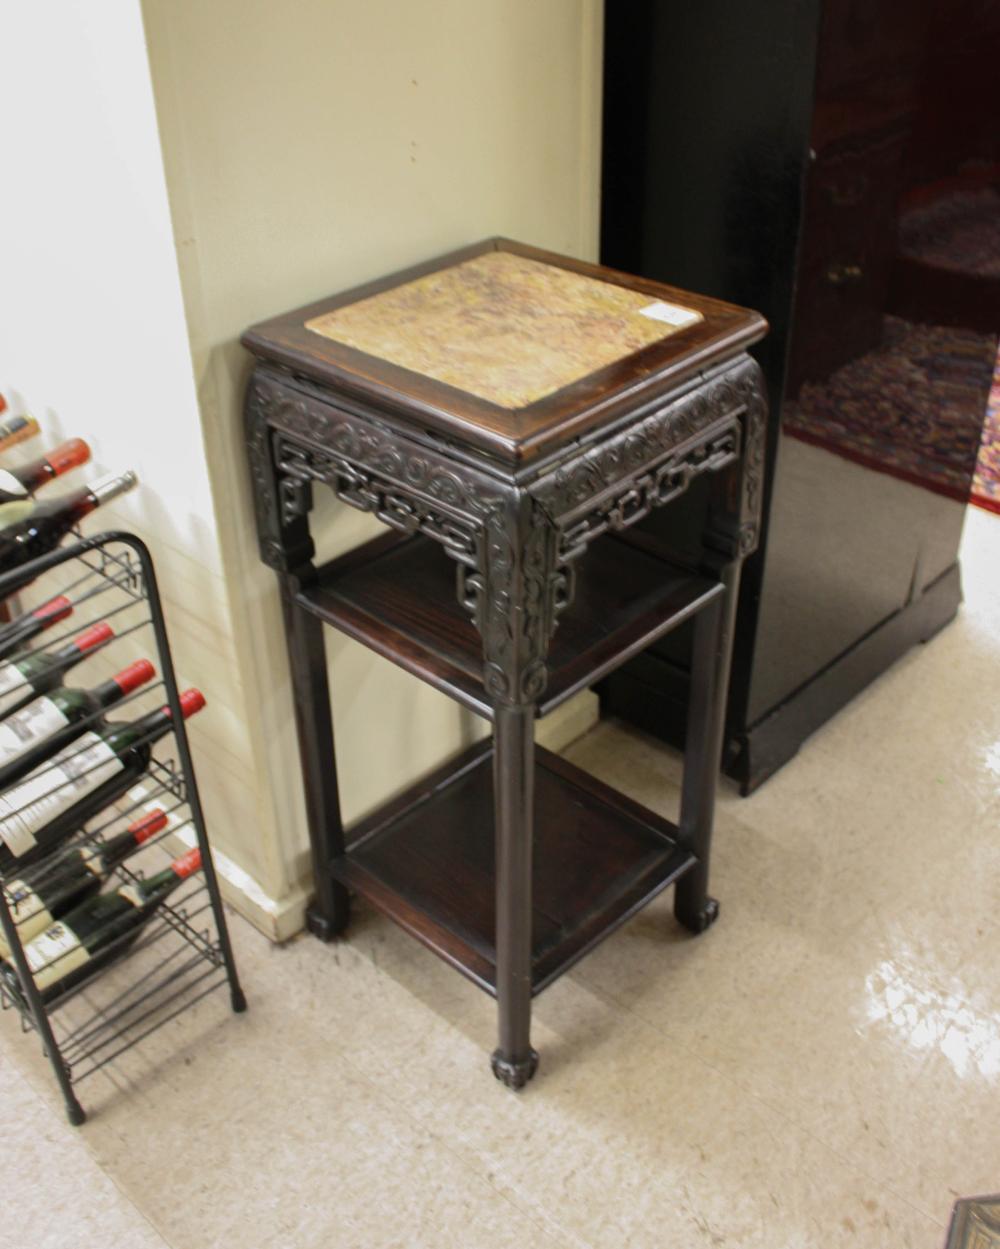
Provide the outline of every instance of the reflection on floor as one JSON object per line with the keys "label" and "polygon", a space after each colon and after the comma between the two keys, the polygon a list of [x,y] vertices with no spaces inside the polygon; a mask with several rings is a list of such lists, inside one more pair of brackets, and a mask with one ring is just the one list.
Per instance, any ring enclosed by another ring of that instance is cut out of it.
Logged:
{"label": "reflection on floor", "polygon": [[[360,909],[349,941],[327,949],[308,937],[277,949],[241,922],[232,923],[251,1010],[237,1019],[211,998],[80,1089],[92,1119],[77,1132],[66,1125],[45,1064],[9,1014],[0,1019],[0,1094],[5,1100],[3,1249],[137,1249],[425,1247],[475,1249],[710,1249],[941,1249],[956,1198],[997,1191],[1000,1174],[1000,959],[1000,519],[970,510],[963,553],[967,603],[956,623],[904,659],[815,735],[794,761],[747,801],[725,786],[717,819],[715,889],[723,905],[720,923],[702,939],[686,938],[672,921],[669,896],[660,899],[537,999],[535,1041],[543,1056],[539,1077],[520,1097],[504,1091],[488,1073],[495,1015],[490,1001],[387,921]],[[568,749],[574,761],[668,815],[677,809],[678,759],[663,745],[607,722]]]}

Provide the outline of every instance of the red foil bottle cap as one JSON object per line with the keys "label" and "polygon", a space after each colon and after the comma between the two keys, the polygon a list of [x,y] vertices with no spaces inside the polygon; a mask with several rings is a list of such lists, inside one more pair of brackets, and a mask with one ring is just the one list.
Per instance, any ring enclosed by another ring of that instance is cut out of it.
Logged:
{"label": "red foil bottle cap", "polygon": [[167,814],[159,808],[130,823],[126,831],[131,833],[136,843],[141,845],[167,826]]}
{"label": "red foil bottle cap", "polygon": [[191,688],[181,693],[179,699],[182,715],[186,719],[198,712],[205,706],[205,698],[199,689]]}
{"label": "red foil bottle cap", "polygon": [[105,620],[91,626],[85,630],[74,639],[74,644],[80,652],[85,652],[101,645],[114,636],[113,629]]}
{"label": "red foil bottle cap", "polygon": [[50,620],[55,623],[69,616],[73,610],[73,605],[65,595],[59,595],[35,610],[30,614],[37,620]]}
{"label": "red foil bottle cap", "polygon": [[196,846],[174,861],[171,866],[175,874],[182,879],[196,872],[201,866],[201,850]]}
{"label": "red foil bottle cap", "polygon": [[127,694],[144,684],[155,676],[155,669],[148,659],[142,659],[132,663],[112,678],[123,694]]}
{"label": "red foil bottle cap", "polygon": [[60,475],[89,461],[91,454],[88,444],[82,438],[72,438],[62,443],[46,456],[46,461],[56,475]]}
{"label": "red foil bottle cap", "polygon": [[1,392],[0,395],[0,413],[6,410],[7,406],[7,402],[5,398]]}

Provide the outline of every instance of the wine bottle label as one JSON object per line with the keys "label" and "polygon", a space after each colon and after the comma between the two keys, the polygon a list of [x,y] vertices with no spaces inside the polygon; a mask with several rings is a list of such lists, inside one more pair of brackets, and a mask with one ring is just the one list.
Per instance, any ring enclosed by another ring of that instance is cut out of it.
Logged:
{"label": "wine bottle label", "polygon": [[0,529],[17,524],[31,517],[35,510],[35,502],[29,498],[24,500],[0,504]]}
{"label": "wine bottle label", "polygon": [[146,901],[135,885],[127,884],[117,890],[117,895],[137,908],[141,908],[145,905]]}
{"label": "wine bottle label", "polygon": [[96,848],[92,846],[82,848],[79,852],[81,860],[83,866],[94,875],[100,878],[104,876],[104,870],[102,862],[101,852]]}
{"label": "wine bottle label", "polygon": [[2,664],[0,668],[0,696],[6,695],[13,690],[19,689],[25,686],[25,679],[23,675],[15,664]]}
{"label": "wine bottle label", "polygon": [[[4,891],[8,901],[11,917],[17,927],[19,938],[23,944],[49,927],[53,922],[53,918],[39,896],[23,881],[16,879],[7,883]],[[11,952],[2,931],[0,931],[0,957],[9,960]]]}
{"label": "wine bottle label", "polygon": [[7,883],[5,890],[11,917],[17,925],[41,912],[48,914],[41,899],[30,886],[20,879],[16,879]]}
{"label": "wine bottle label", "polygon": [[24,946],[25,956],[37,987],[42,991],[89,961],[90,955],[75,933],[65,923],[57,922]]}
{"label": "wine bottle label", "polygon": [[10,500],[14,500],[26,498],[28,494],[27,490],[14,474],[6,470],[0,470],[0,495],[6,495]]}
{"label": "wine bottle label", "polygon": [[86,733],[79,739],[59,752],[46,764],[0,795],[0,837],[13,855],[19,856],[28,852],[36,843],[36,834],[48,823],[120,771],[124,764],[107,743],[94,733]]}
{"label": "wine bottle label", "polygon": [[67,726],[71,722],[50,698],[42,697],[34,700],[19,711],[9,716],[0,726],[0,764],[4,764],[16,758],[29,748]]}

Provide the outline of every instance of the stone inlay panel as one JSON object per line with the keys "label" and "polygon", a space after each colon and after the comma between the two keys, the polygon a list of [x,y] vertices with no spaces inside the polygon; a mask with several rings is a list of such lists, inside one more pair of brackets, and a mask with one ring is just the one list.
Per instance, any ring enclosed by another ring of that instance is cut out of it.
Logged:
{"label": "stone inlay panel", "polygon": [[648,295],[507,252],[490,252],[306,321],[307,330],[452,386],[510,410],[524,407],[703,319],[701,312],[652,299]]}

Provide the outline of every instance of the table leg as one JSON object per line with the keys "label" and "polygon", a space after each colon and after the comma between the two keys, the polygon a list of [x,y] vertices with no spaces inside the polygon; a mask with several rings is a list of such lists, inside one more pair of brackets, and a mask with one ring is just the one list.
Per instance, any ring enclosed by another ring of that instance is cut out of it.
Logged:
{"label": "table leg", "polygon": [[293,691],[295,718],[312,855],[316,894],[306,913],[307,928],[321,940],[330,941],[346,927],[349,917],[349,898],[346,888],[331,876],[332,861],[344,851],[343,828],[340,811],[333,731],[322,623],[294,600],[292,585],[283,580],[281,596]]}
{"label": "table leg", "polygon": [[709,869],[716,791],[721,761],[732,643],[741,564],[733,561],[721,573],[726,593],[700,612],[696,620],[691,687],[684,760],[680,822],[681,839],[695,854],[699,862],[678,881],[675,894],[675,917],[695,934],[705,931],[719,916],[719,903],[708,894]]}
{"label": "table leg", "polygon": [[508,1088],[519,1089],[529,1081],[537,1068],[538,1055],[530,1046],[532,910],[532,857],[534,798],[534,708],[530,706],[497,706],[495,713],[494,791],[496,852],[496,963],[499,1043],[491,1058],[493,1072]]}

